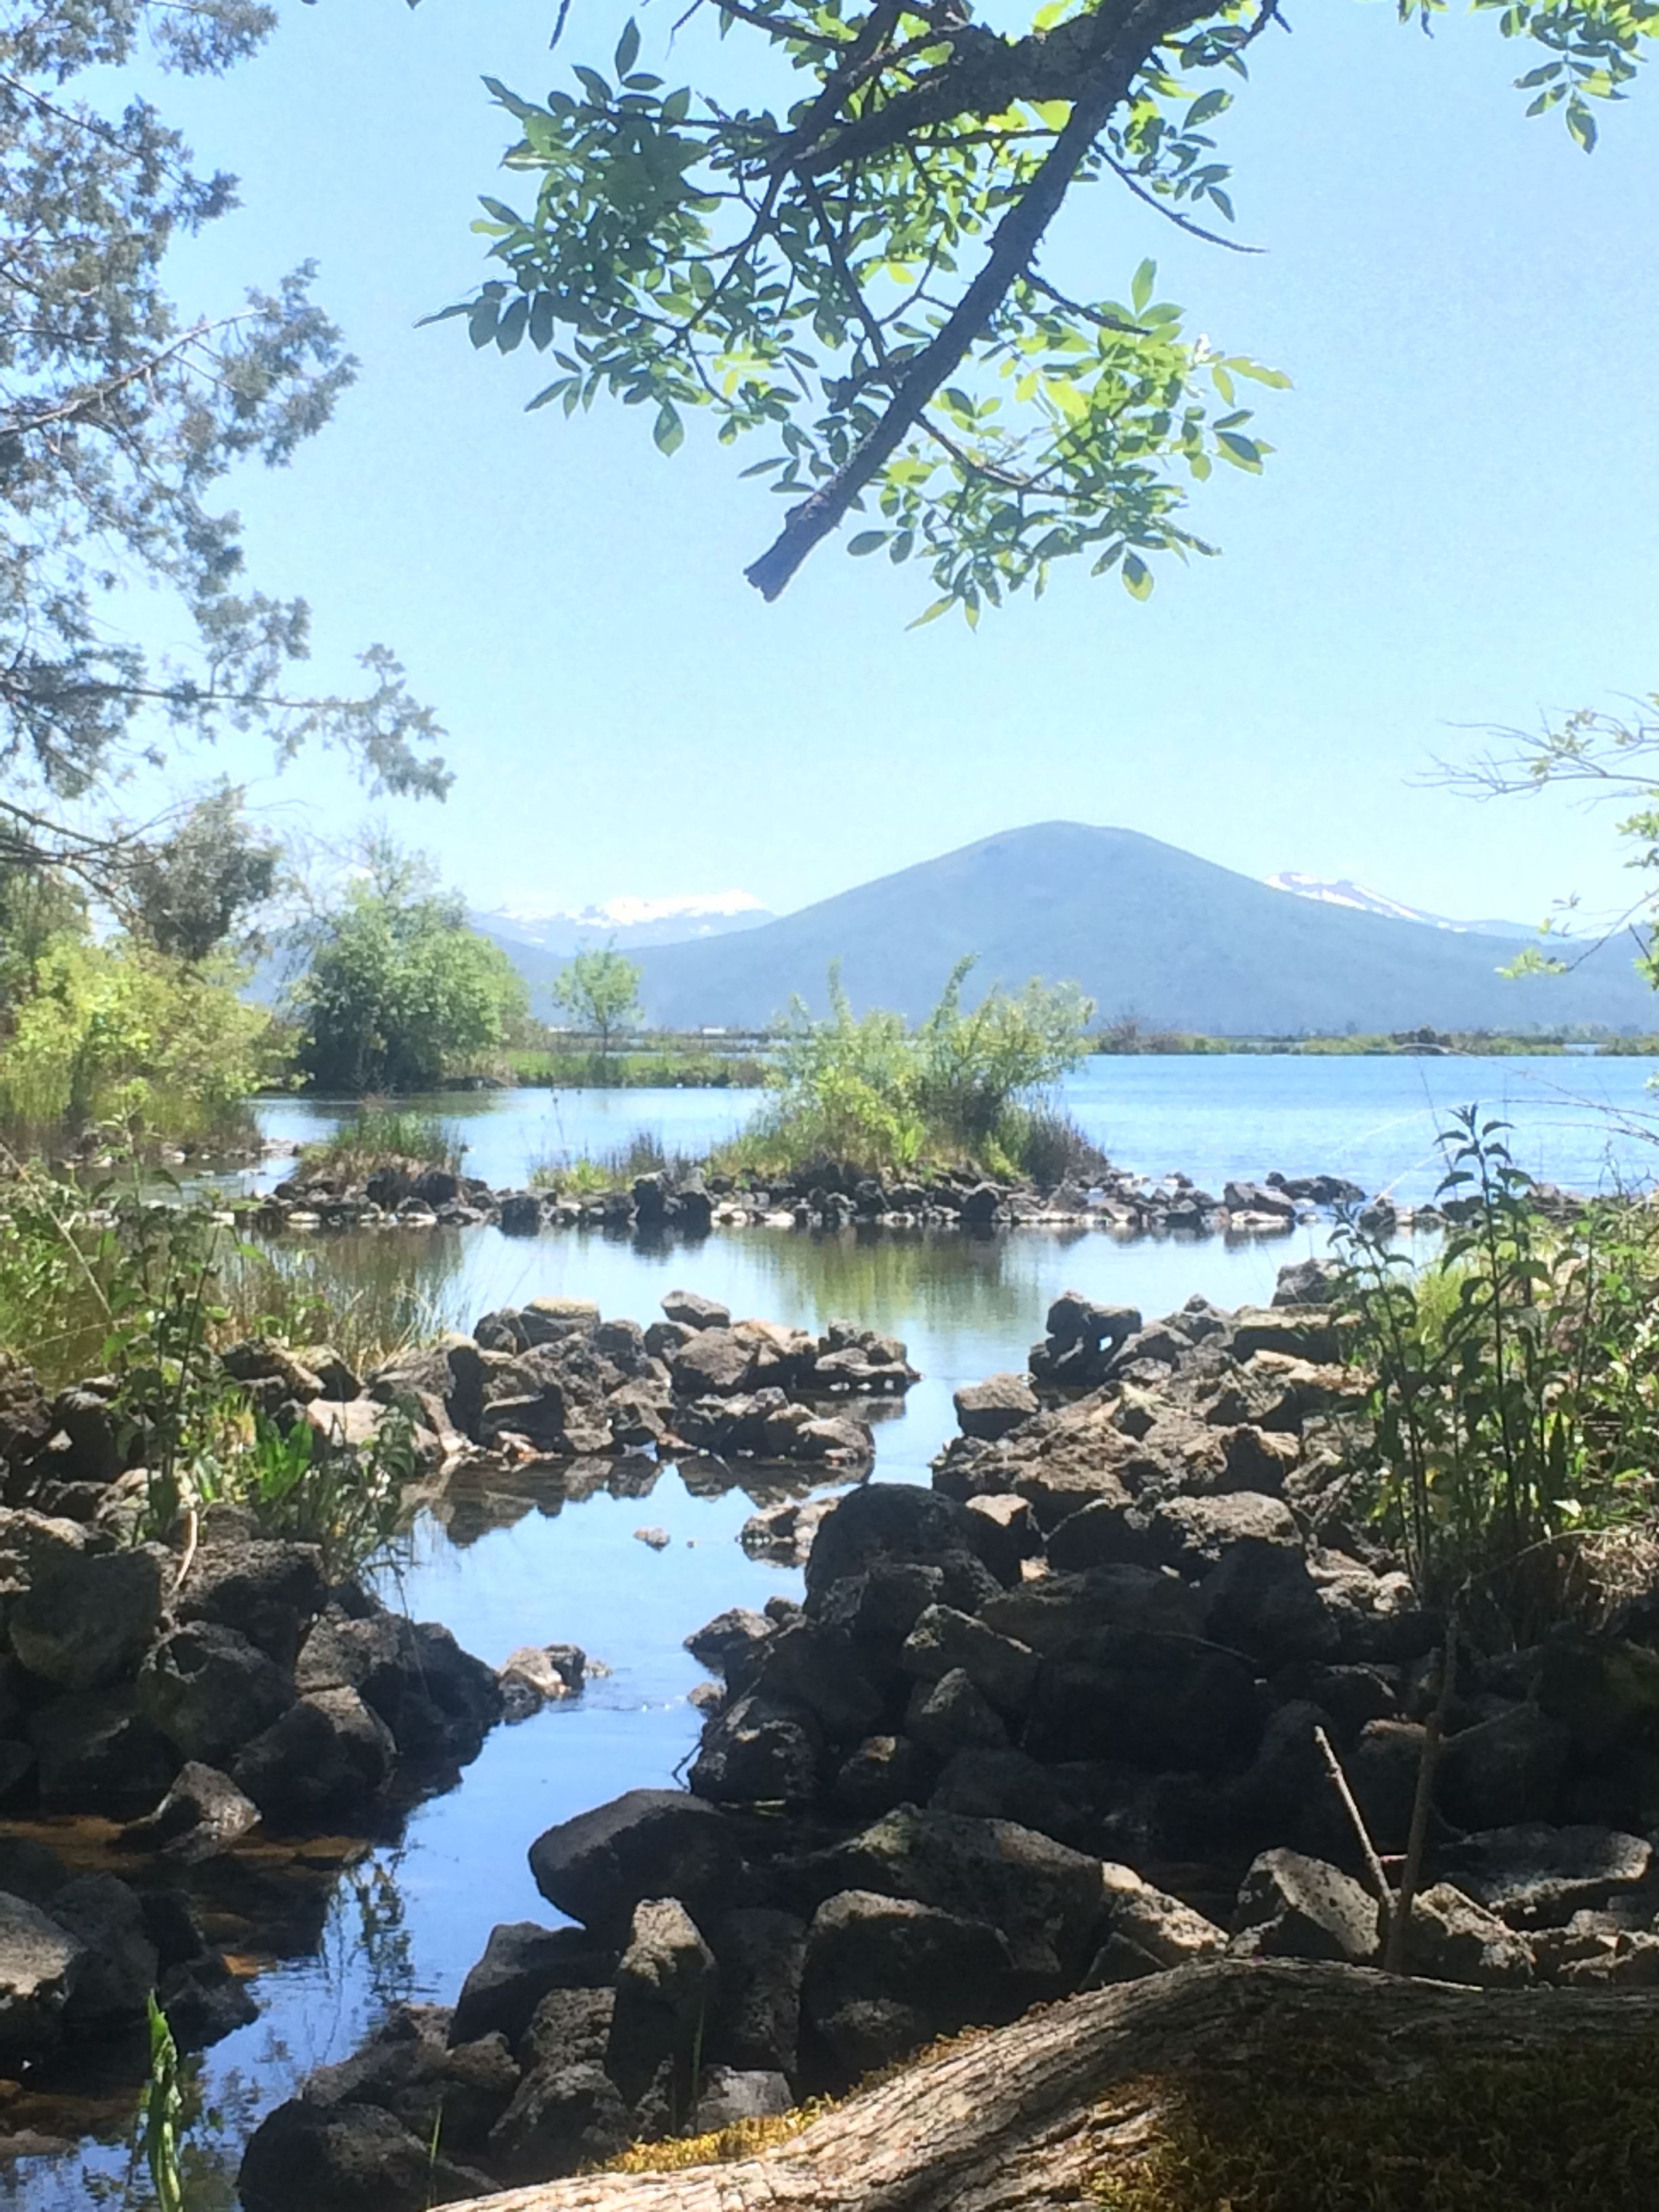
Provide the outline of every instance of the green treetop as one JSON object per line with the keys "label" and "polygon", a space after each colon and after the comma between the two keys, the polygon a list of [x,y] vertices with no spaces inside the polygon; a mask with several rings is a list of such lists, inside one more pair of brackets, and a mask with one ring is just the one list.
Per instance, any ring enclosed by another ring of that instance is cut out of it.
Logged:
{"label": "green treetop", "polygon": [[[1228,169],[1214,134],[1261,42],[1283,26],[1276,0],[1048,0],[1017,31],[991,30],[960,0],[690,0],[716,19],[733,62],[696,84],[672,84],[641,64],[641,35],[631,20],[605,69],[583,64],[539,101],[485,80],[517,127],[505,165],[530,188],[527,204],[486,198],[479,223],[497,266],[472,298],[442,311],[465,319],[474,346],[544,350],[558,372],[529,404],[588,407],[601,394],[641,406],[665,453],[680,445],[687,410],[709,409],[728,444],[758,433],[753,466],[788,503],[782,527],[746,574],[769,600],[849,515],[863,516],[848,550],[926,562],[938,593],[921,619],[958,605],[969,619],[1027,585],[1040,592],[1055,560],[1079,556],[1145,598],[1155,556],[1214,550],[1186,526],[1187,485],[1221,462],[1255,473],[1267,453],[1240,390],[1287,381],[1278,372],[1188,336],[1146,258],[1115,296],[1068,297],[1045,274],[1041,251],[1055,216],[1077,188],[1106,184],[1200,236],[1233,220]],[[1519,79],[1534,112],[1555,111],[1586,149],[1595,142],[1594,102],[1619,98],[1659,26],[1656,0],[1474,0],[1535,62]],[[1427,29],[1447,0],[1395,0],[1401,20]],[[775,85],[773,105],[747,105],[734,86]]]}

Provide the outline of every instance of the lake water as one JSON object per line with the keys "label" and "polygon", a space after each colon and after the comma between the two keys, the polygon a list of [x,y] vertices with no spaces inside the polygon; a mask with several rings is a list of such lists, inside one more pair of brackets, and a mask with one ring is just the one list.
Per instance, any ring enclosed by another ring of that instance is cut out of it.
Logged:
{"label": "lake water", "polygon": [[[438,1619],[493,1664],[520,1644],[576,1641],[612,1668],[579,1699],[493,1735],[457,1790],[416,1812],[398,1844],[368,1853],[337,1884],[319,1948],[259,1975],[260,2019],[205,2055],[200,2086],[217,2120],[198,2132],[201,2212],[227,2205],[240,2145],[259,2114],[315,2065],[345,2055],[391,1996],[449,2002],[496,1921],[556,1918],[533,1890],[524,1853],[543,1827],[628,1788],[671,1783],[700,1725],[686,1696],[699,1677],[682,1639],[717,1610],[799,1588],[799,1574],[748,1559],[735,1539],[755,1502],[741,1490],[697,1495],[667,1468],[647,1493],[567,1500],[556,1485],[455,1504],[447,1528],[428,1518],[400,1577],[402,1600],[415,1617]],[[1099,1231],[1018,1231],[980,1241],[949,1233],[741,1231],[671,1251],[571,1231],[510,1240],[491,1228],[318,1239],[305,1250],[345,1291],[368,1270],[410,1275],[434,1322],[468,1326],[483,1310],[550,1291],[592,1297],[605,1314],[650,1321],[669,1289],[693,1287],[748,1314],[815,1328],[842,1315],[902,1336],[924,1379],[878,1431],[879,1477],[926,1480],[928,1459],[952,1431],[955,1387],[1023,1362],[1052,1298],[1066,1287],[1160,1315],[1197,1291],[1224,1306],[1267,1298],[1281,1264],[1325,1248],[1323,1228],[1266,1239],[1170,1238],[1123,1243]],[[1154,1175],[1181,1168],[1212,1189],[1230,1176],[1331,1170],[1409,1202],[1430,1197],[1437,1172],[1434,1135],[1449,1109],[1474,1099],[1514,1121],[1516,1157],[1538,1176],[1577,1188],[1646,1179],[1651,1146],[1638,1128],[1650,1063],[1626,1060],[1242,1058],[1093,1060],[1067,1085],[1066,1104],[1119,1164]],[[750,1093],[684,1091],[553,1094],[525,1091],[429,1101],[461,1128],[469,1171],[510,1186],[550,1153],[608,1150],[648,1129],[672,1151],[698,1152],[732,1131],[754,1107]],[[0,2200],[41,2212],[124,2200],[126,2149],[89,2138],[70,2154],[0,2164]],[[324,1101],[277,1101],[261,1115],[269,1135],[300,1139],[322,1134],[343,1109]],[[647,1524],[668,1531],[671,1546],[658,1553],[634,1535]],[[125,2123],[118,2098],[105,2115],[104,2132],[118,2138]]]}
{"label": "lake water", "polygon": [[[1118,1165],[1155,1176],[1178,1169],[1214,1189],[1230,1177],[1327,1171],[1417,1203],[1431,1195],[1438,1172],[1437,1136],[1451,1109],[1473,1102],[1513,1121],[1516,1158],[1534,1174],[1576,1188],[1600,1188],[1611,1178],[1649,1180],[1659,1168],[1659,1099],[1648,1088],[1655,1064],[1647,1059],[1570,1055],[1482,1058],[1451,1055],[1419,1057],[1095,1056],[1064,1081],[1060,1102]],[[649,1132],[672,1153],[700,1154],[734,1133],[754,1111],[761,1094],[740,1090],[522,1091],[442,1095],[409,1103],[452,1122],[465,1147],[465,1170],[499,1188],[523,1185],[536,1164],[581,1153],[602,1156]],[[272,1138],[302,1143],[328,1133],[351,1109],[346,1102],[306,1098],[273,1101],[261,1107],[261,1125]],[[257,1188],[288,1172],[280,1164],[250,1171],[243,1181]]]}

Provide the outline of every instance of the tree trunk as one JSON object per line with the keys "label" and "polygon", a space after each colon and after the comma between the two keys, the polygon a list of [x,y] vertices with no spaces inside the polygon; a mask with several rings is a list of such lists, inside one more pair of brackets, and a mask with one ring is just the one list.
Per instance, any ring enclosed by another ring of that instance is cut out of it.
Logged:
{"label": "tree trunk", "polygon": [[741,2160],[653,2174],[600,2172],[474,2199],[453,2212],[1070,2212],[1091,2203],[1089,2183],[1144,2143],[1158,2116],[1160,2085],[1191,2069],[1249,2070],[1267,2043],[1291,2032],[1312,2044],[1364,2033],[1368,2080],[1407,2084],[1443,2056],[1462,2062],[1539,2057],[1555,2048],[1622,2050],[1659,2032],[1659,1993],[1546,1988],[1491,1991],[1395,1978],[1369,1970],[1285,1961],[1222,1961],[1084,1995],[936,2051],[766,2151]]}

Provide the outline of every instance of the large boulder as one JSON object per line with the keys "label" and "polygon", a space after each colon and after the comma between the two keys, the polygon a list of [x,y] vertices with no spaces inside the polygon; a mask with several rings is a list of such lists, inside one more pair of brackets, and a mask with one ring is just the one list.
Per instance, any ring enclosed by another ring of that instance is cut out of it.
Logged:
{"label": "large boulder", "polygon": [[909,1899],[967,1919],[987,1918],[1000,1930],[1033,1990],[1054,1991],[1084,1964],[1103,1895],[1100,1862],[1012,1821],[973,1818],[934,1809],[902,1806],[848,1841],[816,1854],[808,1863],[808,1879],[819,1898],[849,1888]]}
{"label": "large boulder", "polygon": [[938,1604],[924,1610],[902,1649],[899,1661],[903,1672],[919,1682],[936,1683],[953,1669],[961,1669],[981,1693],[1002,1711],[1018,1714],[1029,1705],[1039,1666],[1036,1654],[1027,1645],[998,1633],[976,1617]]}
{"label": "large boulder", "polygon": [[206,1621],[234,1629],[281,1664],[292,1667],[299,1648],[301,1629],[322,1607],[325,1598],[320,1553],[315,1546],[283,1540],[256,1539],[210,1540],[199,1549],[184,1587],[173,1601],[173,1611],[180,1622]]}
{"label": "large boulder", "polygon": [[129,1825],[118,1840],[122,1848],[159,1853],[185,1864],[195,1864],[226,1852],[258,1824],[258,1809],[222,1771],[192,1760],[184,1765],[155,1812]]}
{"label": "large boulder", "polygon": [[1023,1376],[1004,1372],[959,1389],[954,1393],[954,1405],[962,1434],[996,1443],[1039,1412],[1039,1401]]}
{"label": "large boulder", "polygon": [[74,1936],[36,1905],[0,1891],[0,2060],[9,2070],[49,2054],[62,2039],[64,2013],[87,1964],[84,1948]]}
{"label": "large boulder", "polygon": [[111,1684],[132,1670],[154,1634],[161,1613],[164,1555],[158,1547],[147,1546],[131,1550],[59,1559],[10,1607],[7,1626],[13,1651],[29,1673],[66,1691],[88,1691]]}
{"label": "large boulder", "polygon": [[143,1907],[135,1891],[112,1874],[89,1874],[69,1881],[52,1900],[51,1915],[82,1948],[84,1954],[65,2011],[66,2028],[106,2030],[140,2021],[158,1977],[159,1953],[149,1933]]}
{"label": "large boulder", "polygon": [[1411,1972],[1419,1977],[1487,1988],[1525,1986],[1533,1980],[1533,1960],[1529,1944],[1499,1919],[1449,1883],[1437,1883],[1414,1898],[1406,1960]]}
{"label": "large boulder", "polygon": [[694,2069],[704,2023],[713,2010],[719,1984],[715,1958],[698,1928],[677,1899],[645,1899],[635,1909],[628,1943],[616,1970],[614,2008],[607,2054],[607,2069],[630,2103],[641,2097],[666,2064],[681,2093],[695,2093]]}
{"label": "large boulder", "polygon": [[543,1999],[552,1990],[593,1988],[605,1978],[612,1954],[598,1949],[588,1934],[577,1929],[550,1929],[532,1922],[498,1924],[492,1930],[483,1954],[469,1972],[453,2011],[449,2033],[451,2044],[467,2043],[499,2032],[514,2045],[522,2038]]}
{"label": "large boulder", "polygon": [[729,1309],[717,1301],[694,1291],[678,1290],[671,1291],[660,1302],[662,1310],[669,1322],[698,1332],[730,1328],[732,1317]]}
{"label": "large boulder", "polygon": [[671,1369],[674,1390],[678,1396],[694,1399],[707,1395],[721,1396],[748,1390],[754,1386],[760,1352],[751,1337],[726,1327],[706,1327],[699,1330],[672,1356]]}
{"label": "large boulder", "polygon": [[1006,2017],[1017,2003],[1008,1951],[1000,1931],[983,1919],[962,1916],[907,1899],[851,1889],[836,1895],[818,1909],[809,1927],[802,1985],[803,2010],[848,2079],[901,2058],[934,2036]]}
{"label": "large boulder", "polygon": [[1089,1973],[1091,1983],[1136,1978],[1148,1972],[1164,1971],[1221,1955],[1227,1947],[1225,1931],[1180,1899],[1152,1886],[1129,1867],[1109,1863],[1102,1869],[1104,1899],[1102,1949]]}
{"label": "large boulder", "polygon": [[292,1676],[236,1629],[202,1621],[174,1629],[150,1650],[138,1674],[138,1709],[186,1759],[220,1766],[281,1717],[295,1698]]}
{"label": "large boulder", "polygon": [[168,1789],[181,1763],[176,1751],[139,1710],[135,1688],[121,1686],[60,1696],[33,1711],[27,1732],[37,1758],[40,1796],[43,1810],[97,1812],[124,1818],[140,1815],[153,1807]]}
{"label": "large boulder", "polygon": [[1438,1863],[1467,1895],[1515,1927],[1559,1927],[1577,1911],[1606,1905],[1610,1899],[1639,1887],[1647,1880],[1653,1864],[1653,1849],[1648,1839],[1590,1824],[1555,1827],[1534,1821],[1478,1832],[1441,1850]]}
{"label": "large boulder", "polygon": [[789,1912],[763,1906],[736,1908],[712,1925],[711,1936],[719,1969],[719,1999],[708,2031],[706,2048],[712,2057],[731,2067],[793,2075],[798,2069],[801,1983],[806,1945],[806,1923]]}
{"label": "large boulder", "polygon": [[881,1562],[943,1565],[964,1555],[975,1557],[989,1547],[982,1526],[960,1503],[921,1486],[883,1482],[866,1484],[843,1495],[819,1526],[805,1571],[809,1598],[839,1580],[854,1577]]}
{"label": "large boulder", "polygon": [[1331,1864],[1284,1848],[1261,1853],[1250,1867],[1241,1887],[1234,1919],[1235,1951],[1245,1955],[1321,1960],[1358,1966],[1368,1964],[1376,1954],[1379,1935],[1379,1905],[1352,1878]]}
{"label": "large boulder", "polygon": [[1025,1748],[1042,1759],[1109,1759],[1151,1768],[1213,1774],[1249,1758],[1261,1735],[1261,1720],[1252,1667],[1235,1652],[1192,1638],[1107,1628],[1081,1638],[1042,1662],[1024,1735]]}
{"label": "large boulder", "polygon": [[816,1716],[803,1704],[787,1701],[757,1690],[744,1693],[714,1717],[706,1728],[689,1778],[698,1796],[722,1803],[781,1803],[799,1807],[811,1802],[817,1794],[823,1763],[823,1733]]}
{"label": "large boulder", "polygon": [[1100,1628],[1190,1638],[1201,1634],[1205,1609],[1197,1592],[1180,1579],[1145,1566],[1115,1564],[1079,1573],[1054,1573],[1018,1585],[994,1596],[979,1610],[981,1620],[997,1632],[1047,1656],[1060,1655]]}
{"label": "large boulder", "polygon": [[601,1938],[625,1939],[635,1906],[646,1899],[672,1894],[680,1899],[700,1923],[730,1901],[737,1889],[743,1862],[732,1826],[715,1808],[685,1792],[640,1789],[547,1829],[530,1847],[530,1868],[539,1892],[558,1910],[581,1922]]}
{"label": "large boulder", "polygon": [[373,2104],[319,2105],[299,2097],[277,2107],[260,2124],[246,2147],[237,2180],[243,2212],[427,2212],[428,2208],[486,2193],[493,2185],[483,2174],[457,2165],[428,2139],[422,2140],[391,2112]]}
{"label": "large boulder", "polygon": [[252,1800],[268,1825],[303,1824],[328,1815],[347,1819],[361,1815],[386,1787],[396,1763],[396,1746],[390,1730],[353,1690],[340,1688],[310,1694],[292,1705],[276,1723],[245,1747],[231,1767],[233,1781]]}

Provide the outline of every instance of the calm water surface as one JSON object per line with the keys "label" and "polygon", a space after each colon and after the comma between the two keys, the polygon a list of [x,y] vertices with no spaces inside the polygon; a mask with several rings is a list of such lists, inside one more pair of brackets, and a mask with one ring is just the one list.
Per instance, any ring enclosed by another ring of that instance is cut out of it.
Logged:
{"label": "calm water surface", "polygon": [[[749,1559],[735,1540],[756,1501],[742,1491],[696,1495],[668,1468],[647,1494],[565,1501],[555,1488],[455,1505],[420,1524],[398,1592],[411,1614],[446,1621],[464,1644],[495,1664],[520,1644],[575,1640],[612,1668],[577,1702],[495,1733],[457,1790],[415,1814],[398,1846],[372,1853],[339,1882],[319,1953],[261,1974],[261,2019],[206,2054],[202,2087],[218,2119],[201,2132],[200,2212],[227,2204],[239,2148],[258,2115],[313,2066],[346,2054],[389,1998],[450,2000],[497,1920],[556,1918],[531,1884],[524,1853],[542,1827],[628,1788],[668,1784],[694,1744],[699,1721],[685,1696],[699,1676],[682,1638],[718,1609],[799,1588],[799,1574]],[[1020,1231],[977,1243],[952,1234],[827,1236],[752,1230],[667,1250],[569,1231],[515,1240],[484,1228],[320,1239],[306,1248],[305,1264],[341,1291],[390,1276],[414,1287],[431,1322],[469,1327],[481,1311],[548,1291],[592,1297],[605,1314],[651,1320],[669,1289],[693,1287],[749,1314],[814,1328],[842,1315],[903,1336],[925,1379],[878,1432],[879,1478],[926,1480],[928,1459],[954,1428],[951,1395],[958,1383],[1022,1364],[1052,1298],[1068,1286],[1158,1315],[1198,1291],[1226,1306],[1267,1297],[1280,1264],[1325,1248],[1322,1228],[1266,1240],[1164,1239],[1122,1243],[1101,1232]],[[1430,1196],[1437,1172],[1434,1134],[1450,1108],[1473,1099],[1514,1121],[1516,1156],[1538,1176],[1577,1188],[1646,1179],[1650,1146],[1630,1125],[1647,1109],[1650,1062],[1622,1060],[1317,1060],[1260,1058],[1095,1060],[1067,1084],[1066,1105],[1116,1162],[1151,1175],[1181,1168],[1212,1188],[1231,1176],[1330,1170],[1411,1201]],[[537,1161],[577,1151],[602,1152],[648,1130],[671,1151],[697,1152],[733,1131],[753,1109],[754,1093],[708,1091],[520,1092],[428,1101],[460,1127],[469,1170],[499,1186],[522,1183]],[[72,2154],[0,2165],[0,2200],[46,2212],[126,2199],[127,2154],[88,2139]],[[344,1109],[326,1102],[285,1100],[264,1109],[267,1134],[301,1140],[325,1133]],[[657,1553],[635,1537],[642,1525],[666,1529],[671,1547]]]}
{"label": "calm water surface", "polygon": [[[1659,1098],[1648,1090],[1653,1061],[1584,1056],[1367,1058],[1270,1056],[1159,1057],[1094,1057],[1065,1081],[1062,1103],[1119,1165],[1156,1176],[1178,1169],[1214,1188],[1231,1177],[1330,1171],[1416,1202],[1430,1196],[1437,1174],[1436,1136],[1451,1109],[1473,1101],[1513,1121],[1516,1157],[1534,1173],[1577,1188],[1598,1188],[1610,1178],[1648,1180],[1659,1167]],[[669,1152],[698,1155],[734,1133],[754,1110],[761,1094],[740,1090],[520,1091],[483,1094],[443,1094],[412,1103],[452,1121],[466,1148],[466,1170],[500,1188],[523,1184],[535,1164],[584,1152],[601,1156],[648,1132]],[[350,1109],[345,1102],[288,1098],[262,1106],[260,1120],[268,1136],[301,1143],[327,1133]],[[249,1174],[250,1185],[281,1179],[281,1164]]]}

